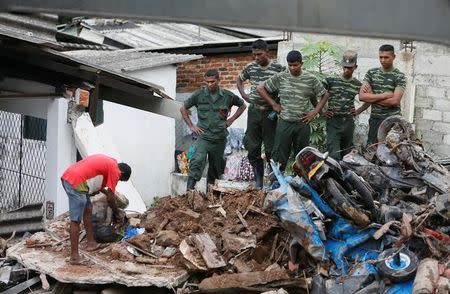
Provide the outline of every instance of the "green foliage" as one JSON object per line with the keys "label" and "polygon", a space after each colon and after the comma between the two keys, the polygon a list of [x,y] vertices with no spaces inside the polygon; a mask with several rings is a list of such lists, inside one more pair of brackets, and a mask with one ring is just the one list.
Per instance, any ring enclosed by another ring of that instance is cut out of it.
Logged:
{"label": "green foliage", "polygon": [[[314,75],[322,81],[329,75],[337,74],[341,71],[340,62],[342,51],[342,49],[336,45],[326,41],[311,42],[311,41],[301,49],[303,57],[303,66],[305,70]],[[325,151],[326,135],[326,120],[322,117],[320,117],[311,122],[311,138],[310,136],[311,145],[322,151]]]}
{"label": "green foliage", "polygon": [[310,123],[311,129],[310,142],[311,146],[312,146],[322,151],[326,149],[325,143],[326,145],[326,122],[325,118],[321,117],[319,117]]}
{"label": "green foliage", "polygon": [[340,69],[340,60],[342,52],[342,49],[338,46],[326,41],[318,41],[316,42],[311,42],[302,48],[301,51],[303,56],[304,68],[309,72],[315,75],[322,80],[328,75],[339,73]]}

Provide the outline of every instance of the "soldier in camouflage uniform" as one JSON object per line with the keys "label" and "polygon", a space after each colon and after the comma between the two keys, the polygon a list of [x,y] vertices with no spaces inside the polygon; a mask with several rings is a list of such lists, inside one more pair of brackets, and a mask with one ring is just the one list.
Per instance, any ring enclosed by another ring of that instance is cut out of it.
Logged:
{"label": "soldier in camouflage uniform", "polygon": [[[218,86],[219,82],[219,74],[217,70],[213,69],[207,71],[204,76],[207,87],[196,91],[186,100],[180,110],[183,118],[193,133],[199,136],[194,146],[194,154],[190,160],[189,169],[189,175],[187,185],[187,190],[193,190],[197,181],[200,179],[208,157],[209,167],[207,177],[207,184],[212,183],[222,175],[225,167],[223,157],[228,133],[227,129],[243,112],[246,108],[244,101],[233,93]],[[194,106],[197,108],[198,121],[198,125],[194,125],[189,116],[188,109]],[[228,118],[232,106],[239,106],[237,110],[232,116]]]}
{"label": "soldier in camouflage uniform", "polygon": [[[254,61],[246,65],[237,79],[237,87],[244,100],[249,103],[247,125],[246,133],[244,139],[244,144],[248,152],[248,159],[253,168],[255,179],[256,187],[262,188],[263,184],[264,168],[264,162],[261,157],[262,142],[264,145],[264,149],[267,161],[270,160],[272,151],[277,121],[276,115],[271,115],[272,109],[257,92],[256,87],[262,82],[277,73],[285,70],[285,67],[269,59],[268,54],[268,47],[266,42],[259,39],[252,44],[252,52]],[[245,94],[243,82],[247,80],[250,81],[251,88],[249,94]],[[272,93],[271,98],[277,100],[276,93]]]}
{"label": "soldier in camouflage uniform", "polygon": [[378,129],[382,121],[389,116],[394,115],[401,115],[400,103],[406,87],[406,76],[396,68],[394,68],[393,63],[395,58],[394,47],[391,45],[382,45],[379,49],[379,59],[381,64],[381,68],[374,68],[369,70],[366,74],[361,87],[360,92],[359,99],[364,102],[371,103],[371,115],[369,121],[369,131],[367,145],[372,144],[377,142],[377,135]]}
{"label": "soldier in camouflage uniform", "polygon": [[352,76],[354,71],[357,67],[357,53],[349,50],[344,52],[341,64],[343,68],[343,72],[341,76],[327,77],[323,83],[330,96],[328,100],[328,110],[323,114],[327,119],[326,127],[327,137],[327,149],[331,157],[338,160],[352,148],[353,144],[353,137],[355,125],[354,120],[354,116],[358,115],[371,104],[366,104],[355,110],[354,103],[355,97],[359,92],[361,86],[361,82]]}
{"label": "soldier in camouflage uniform", "polygon": [[[288,53],[287,60],[289,70],[276,74],[257,87],[258,92],[265,100],[279,115],[279,119],[276,131],[274,147],[272,158],[281,164],[280,168],[284,171],[285,168],[292,151],[296,154],[303,148],[309,145],[310,137],[310,123],[321,111],[328,99],[328,94],[322,83],[313,75],[302,72],[302,57],[299,51],[293,50]],[[269,96],[268,92],[279,92],[280,105]],[[321,100],[317,103],[318,96]]]}

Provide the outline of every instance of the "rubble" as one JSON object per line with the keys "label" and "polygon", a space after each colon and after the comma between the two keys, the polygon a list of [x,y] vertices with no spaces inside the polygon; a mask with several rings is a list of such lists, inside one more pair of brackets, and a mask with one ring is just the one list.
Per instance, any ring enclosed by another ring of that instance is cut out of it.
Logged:
{"label": "rubble", "polygon": [[[260,191],[251,189],[244,191],[213,192],[207,195],[196,193],[195,198],[201,203],[196,212],[189,207],[190,196],[160,198],[156,206],[139,216],[140,226],[147,229],[144,233],[119,242],[112,243],[105,249],[92,253],[81,252],[95,263],[91,267],[73,266],[66,261],[69,253],[68,234],[68,220],[63,216],[58,220],[47,224],[46,231],[38,233],[10,248],[7,255],[29,268],[48,275],[63,283],[94,284],[116,283],[131,286],[140,286],[177,287],[198,271],[203,271],[208,275],[240,270],[244,264],[247,268],[246,272],[264,271],[275,262],[285,262],[286,245],[288,234],[280,227],[276,218],[269,213],[263,211],[262,204],[265,194]],[[141,255],[136,257],[126,248],[133,245]],[[220,205],[226,213],[227,217],[214,211]],[[272,235],[279,235],[278,240],[274,245]],[[47,244],[56,244],[56,246],[42,246]],[[242,219],[246,221],[246,227],[242,223]]]}
{"label": "rubble", "polygon": [[[211,188],[208,194],[191,191],[180,197],[163,197],[145,213],[129,215],[127,225],[146,229],[143,233],[125,234],[126,239],[110,244],[106,249],[92,253],[81,252],[95,263],[89,268],[69,265],[66,260],[68,255],[68,222],[64,219],[47,224],[46,232],[38,233],[8,249],[8,257],[14,258],[27,267],[66,283],[115,283],[131,286],[181,287],[176,293],[261,293],[364,293],[405,291],[409,293],[448,293],[450,286],[450,204],[448,187],[450,173],[427,155],[415,137],[392,132],[402,132],[395,124],[391,131],[384,132],[387,143],[379,143],[374,150],[353,151],[338,164],[342,178],[326,182],[334,184],[339,195],[321,187],[314,188],[308,180],[296,175],[285,177],[272,165],[279,187],[266,193],[257,189],[233,190],[229,184]],[[348,170],[352,170],[371,196],[364,198],[356,188],[347,186],[344,180]],[[335,198],[341,194],[345,202],[341,203]]]}
{"label": "rubble", "polygon": [[163,231],[159,231],[156,237],[156,242],[162,246],[166,247],[169,246],[178,246],[180,242],[180,238],[177,232],[176,232],[172,230],[161,230]]}

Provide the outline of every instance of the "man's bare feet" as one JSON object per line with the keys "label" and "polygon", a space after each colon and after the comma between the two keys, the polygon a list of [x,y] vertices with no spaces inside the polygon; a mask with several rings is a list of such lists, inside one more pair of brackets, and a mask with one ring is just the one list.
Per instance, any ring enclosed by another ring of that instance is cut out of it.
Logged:
{"label": "man's bare feet", "polygon": [[93,266],[91,265],[94,265],[94,261],[93,263],[91,260],[84,258],[80,256],[77,257],[72,257],[69,259],[69,263],[72,265]]}
{"label": "man's bare feet", "polygon": [[101,249],[102,249],[108,246],[108,244],[93,242],[91,243],[87,243],[85,247],[84,246],[84,250],[91,252],[94,251]]}

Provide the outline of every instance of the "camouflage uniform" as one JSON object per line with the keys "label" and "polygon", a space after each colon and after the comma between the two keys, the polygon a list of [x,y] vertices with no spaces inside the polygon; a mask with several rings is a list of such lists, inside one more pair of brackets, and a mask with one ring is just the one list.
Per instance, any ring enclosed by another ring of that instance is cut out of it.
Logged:
{"label": "camouflage uniform", "polygon": [[[244,139],[244,144],[248,152],[248,158],[252,166],[255,168],[263,166],[263,161],[261,158],[261,147],[263,142],[266,157],[269,161],[272,152],[275,132],[277,123],[276,116],[271,120],[268,116],[272,110],[270,107],[259,94],[256,88],[258,85],[277,73],[285,70],[285,67],[275,62],[271,61],[267,66],[263,67],[255,62],[249,63],[240,73],[239,78],[243,81],[249,80],[251,85],[251,89],[249,94],[250,100],[248,111],[247,127]],[[271,93],[272,98],[277,99],[277,93]]]}
{"label": "camouflage uniform", "polygon": [[206,162],[206,158],[208,158],[209,166],[207,179],[209,183],[220,177],[223,173],[225,166],[223,156],[228,132],[226,122],[229,113],[233,105],[238,107],[243,105],[243,100],[230,91],[219,88],[215,94],[211,94],[206,87],[193,93],[184,103],[185,108],[188,109],[194,106],[197,108],[198,122],[197,126],[204,130],[197,140],[194,145],[194,154],[190,160],[189,169],[189,176],[197,181],[201,178]]}
{"label": "camouflage uniform", "polygon": [[[333,117],[327,119],[326,127],[327,135],[327,149],[331,157],[337,160],[341,159],[343,155],[349,151],[353,145],[353,135],[355,126],[353,116],[350,111],[351,107],[354,106],[354,100],[359,91],[362,84],[359,80],[353,77],[347,80],[342,76],[338,76],[334,77],[329,77],[324,81],[324,85],[330,96],[328,100],[328,109],[333,110]],[[343,56],[342,65],[343,66],[353,67],[356,63],[357,56],[355,51],[346,51]]]}
{"label": "camouflage uniform", "polygon": [[278,125],[276,130],[274,148],[272,156],[275,161],[281,163],[281,169],[284,170],[292,150],[296,154],[303,148],[309,145],[310,133],[310,125],[302,122],[301,119],[305,114],[313,109],[310,99],[315,98],[318,100],[327,92],[321,83],[314,75],[303,73],[299,76],[294,76],[287,70],[277,74],[264,82],[265,89],[270,92],[279,92],[281,108]]}
{"label": "camouflage uniform", "polygon": [[[369,70],[366,74],[363,81],[371,86],[374,94],[379,94],[389,92],[394,92],[396,88],[406,89],[406,76],[396,68],[387,72],[382,69],[384,68],[375,68]],[[371,106],[371,115],[369,121],[369,131],[367,144],[372,144],[377,142],[377,136],[378,128],[382,121],[389,116],[394,115],[401,115],[401,111],[400,106],[384,106],[374,103]]]}

